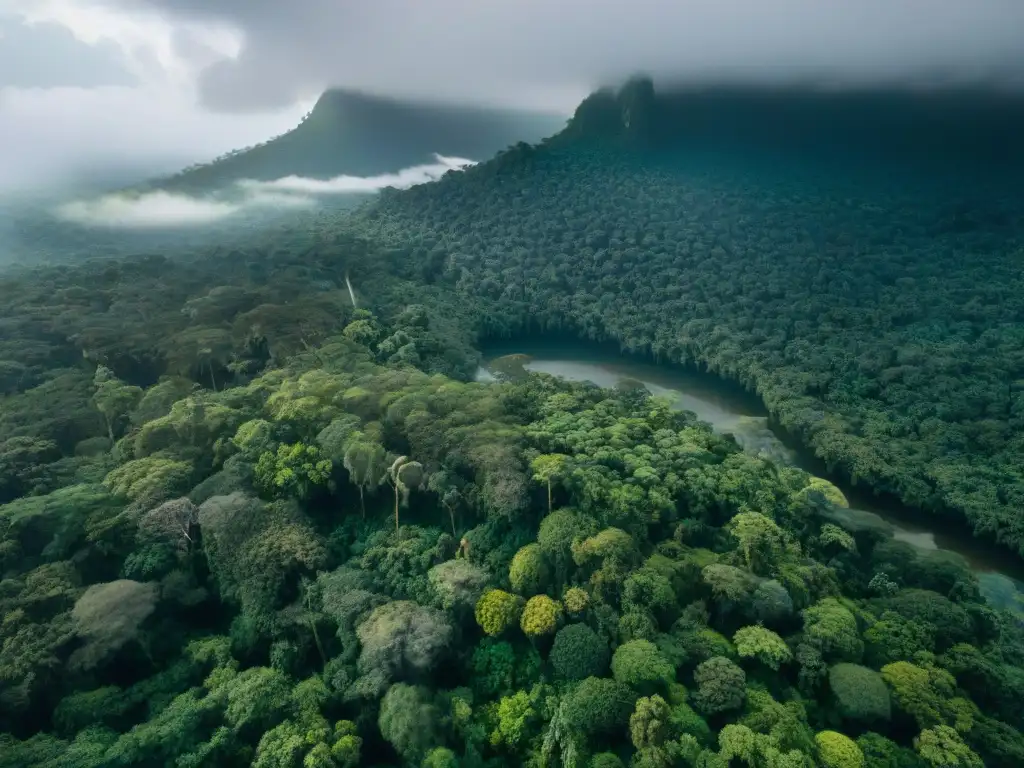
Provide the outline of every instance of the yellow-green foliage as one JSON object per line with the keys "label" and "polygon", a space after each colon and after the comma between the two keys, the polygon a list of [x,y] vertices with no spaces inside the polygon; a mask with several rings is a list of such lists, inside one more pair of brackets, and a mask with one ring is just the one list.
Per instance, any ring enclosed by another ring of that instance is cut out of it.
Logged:
{"label": "yellow-green foliage", "polygon": [[934,768],[984,768],[984,763],[979,756],[964,743],[961,736],[954,728],[944,725],[939,725],[931,729],[924,729],[915,741],[915,746],[920,756]]}
{"label": "yellow-green foliage", "polygon": [[578,587],[569,587],[563,596],[563,604],[567,612],[571,614],[578,614],[586,610],[589,604],[589,596],[586,591]]}
{"label": "yellow-green foliage", "polygon": [[280,445],[275,453],[267,451],[261,455],[254,469],[254,480],[258,488],[271,495],[294,495],[300,498],[308,497],[313,487],[327,485],[332,469],[332,462],[321,457],[319,448],[301,443],[286,445]]}
{"label": "yellow-green foliage", "polygon": [[835,731],[827,730],[818,733],[815,738],[822,764],[828,768],[864,768],[865,762],[863,753],[858,745],[851,739],[845,735]]}
{"label": "yellow-green foliage", "polygon": [[193,469],[191,463],[154,457],[147,457],[129,462],[111,471],[104,480],[104,485],[113,493],[131,500],[160,501],[177,495],[186,488]]}
{"label": "yellow-green foliage", "polygon": [[518,550],[511,562],[509,576],[511,587],[518,593],[525,596],[534,595],[542,589],[548,577],[548,571],[542,550],[537,543],[531,543]]}
{"label": "yellow-green foliage", "polygon": [[499,589],[491,589],[484,593],[478,601],[475,607],[475,617],[478,624],[488,635],[495,636],[499,635],[518,619],[521,609],[521,600],[514,595]]}
{"label": "yellow-green foliage", "polygon": [[629,534],[619,528],[607,528],[583,541],[573,545],[572,549],[573,557],[577,565],[584,565],[593,560],[611,560],[624,563],[632,560],[637,556],[636,543]]}
{"label": "yellow-green foliage", "polygon": [[750,626],[739,629],[735,634],[733,640],[739,656],[747,658],[751,657],[756,658],[774,670],[778,669],[782,663],[789,661],[792,657],[792,653],[782,638],[776,633],[762,626]]}
{"label": "yellow-green foliage", "polygon": [[523,632],[530,636],[536,636],[550,634],[556,630],[562,611],[560,604],[546,595],[536,595],[528,600],[522,613],[520,624]]}
{"label": "yellow-green foliage", "polygon": [[849,508],[849,502],[841,490],[831,482],[822,478],[814,476],[809,476],[807,485],[802,489],[801,494],[806,496],[813,492],[819,493],[830,503],[843,508]]}

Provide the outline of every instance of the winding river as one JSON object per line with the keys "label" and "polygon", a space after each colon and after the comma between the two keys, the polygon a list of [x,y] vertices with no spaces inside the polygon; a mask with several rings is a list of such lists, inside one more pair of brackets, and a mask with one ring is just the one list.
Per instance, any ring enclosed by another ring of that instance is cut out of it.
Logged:
{"label": "winding river", "polygon": [[847,497],[852,508],[839,512],[846,527],[868,526],[878,528],[916,548],[922,556],[962,558],[977,577],[984,596],[991,604],[1024,611],[1024,564],[1012,555],[972,537],[967,527],[930,517],[892,501],[884,502],[828,473],[818,459],[795,444],[773,424],[766,409],[758,397],[716,375],[682,367],[650,363],[633,356],[618,354],[609,347],[568,342],[526,340],[487,345],[484,350],[484,362],[477,374],[478,381],[494,380],[496,373],[523,369],[546,373],[577,381],[589,381],[601,387],[612,387],[624,381],[640,382],[654,395],[669,397],[681,409],[690,410],[720,433],[731,433],[744,450],[770,457],[779,462],[794,465],[833,482]]}

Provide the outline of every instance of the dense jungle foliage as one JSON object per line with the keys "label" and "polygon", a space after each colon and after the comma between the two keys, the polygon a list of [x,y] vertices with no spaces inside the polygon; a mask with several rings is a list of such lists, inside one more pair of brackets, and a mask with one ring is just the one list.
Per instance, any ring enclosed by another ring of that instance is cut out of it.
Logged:
{"label": "dense jungle foliage", "polygon": [[[1024,758],[1020,699],[1024,694],[1024,630],[1016,617],[984,606],[972,573],[954,562],[916,556],[912,548],[870,530],[847,531],[830,521],[841,496],[805,472],[743,453],[735,442],[639,390],[604,390],[540,375],[494,384],[458,382],[477,362],[463,318],[429,286],[385,277],[389,254],[372,244],[336,236],[299,256],[286,249],[175,262],[153,257],[28,272],[4,280],[3,470],[0,686],[0,766],[560,766],[1018,766]],[[380,311],[353,309],[343,282],[345,270],[372,276]]]}
{"label": "dense jungle foliage", "polygon": [[569,331],[668,361],[700,364],[759,393],[778,422],[834,469],[876,490],[892,492],[912,506],[966,519],[977,533],[1024,553],[1024,229],[1024,206],[1017,183],[1022,165],[1007,164],[1002,175],[951,175],[948,168],[899,174],[884,162],[869,166],[820,149],[811,161],[799,154],[694,142],[690,149],[637,147],[632,141],[605,142],[586,101],[564,135],[537,147],[521,145],[491,162],[402,193],[390,192],[362,215],[366,236],[394,244],[406,258],[406,275],[452,287],[463,303],[479,305],[486,333],[507,336],[529,329]]}
{"label": "dense jungle foliage", "polygon": [[896,191],[869,201],[821,188],[809,173],[686,155],[658,156],[629,145],[582,142],[564,140],[514,148],[486,165],[404,193],[388,194],[353,218],[332,213],[265,237],[187,254],[100,258],[0,275],[0,768],[460,766],[562,768],[974,768],[1024,765],[1024,622],[985,603],[965,563],[921,554],[871,527],[837,525],[845,498],[828,482],[754,454],[639,388],[607,390],[537,374],[474,384],[480,335],[556,327],[677,360],[695,360],[759,390],[783,423],[856,478],[937,510],[956,510],[1018,548],[1011,508],[1019,492],[1020,411],[1019,274],[1011,259],[1020,221],[987,208],[941,209]]}

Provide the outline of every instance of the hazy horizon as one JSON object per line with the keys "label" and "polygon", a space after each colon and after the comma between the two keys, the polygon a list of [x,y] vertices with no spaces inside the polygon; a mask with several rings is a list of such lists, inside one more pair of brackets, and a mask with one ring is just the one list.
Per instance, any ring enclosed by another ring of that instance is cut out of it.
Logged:
{"label": "hazy horizon", "polygon": [[761,83],[802,81],[896,83],[938,78],[948,82],[1024,83],[1023,4],[1006,0],[984,0],[968,5],[950,0],[873,0],[839,8],[805,0],[781,0],[776,3],[644,0],[614,4],[566,0],[558,5],[500,0],[483,6],[463,0],[442,0],[429,6],[402,0],[343,6],[323,0],[298,0],[285,6],[267,1],[129,0],[39,0],[30,6],[16,0],[0,2],[0,190],[57,183],[113,165],[149,173],[210,158],[290,130],[327,87],[346,87],[389,96],[568,113],[591,90],[643,71],[659,79]]}

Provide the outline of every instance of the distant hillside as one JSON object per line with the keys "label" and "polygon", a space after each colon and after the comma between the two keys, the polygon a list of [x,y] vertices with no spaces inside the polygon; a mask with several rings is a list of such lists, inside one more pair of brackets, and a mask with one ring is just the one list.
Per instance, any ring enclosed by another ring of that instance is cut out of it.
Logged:
{"label": "distant hillside", "polygon": [[877,162],[883,156],[901,164],[974,171],[981,165],[993,171],[1024,163],[1024,145],[1018,140],[1024,124],[1024,101],[1019,94],[982,89],[952,88],[827,89],[818,87],[718,86],[655,86],[649,78],[637,77],[618,90],[602,89],[583,101],[555,143],[584,140],[612,141],[636,147],[670,147],[773,150]]}
{"label": "distant hillside", "polygon": [[244,179],[271,180],[291,175],[322,179],[343,175],[368,176],[398,171],[411,166],[435,162],[434,154],[483,160],[520,141],[534,143],[563,129],[567,119],[562,115],[499,109],[429,104],[391,99],[343,90],[325,91],[307,117],[295,129],[257,146],[235,152],[214,161],[153,182],[152,186],[183,191],[210,190]]}

